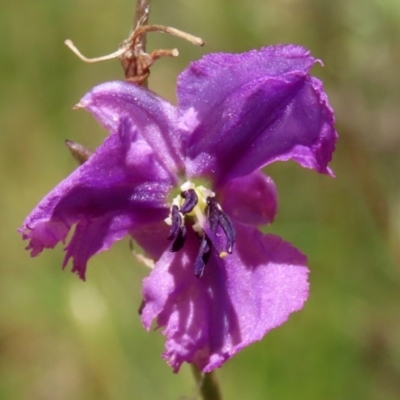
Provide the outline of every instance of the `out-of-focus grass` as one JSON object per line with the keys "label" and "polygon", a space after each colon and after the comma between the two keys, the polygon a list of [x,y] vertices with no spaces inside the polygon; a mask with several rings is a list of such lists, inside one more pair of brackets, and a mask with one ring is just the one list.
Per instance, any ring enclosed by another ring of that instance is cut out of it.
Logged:
{"label": "out-of-focus grass", "polygon": [[[400,105],[400,2],[393,0],[293,0],[279,1],[199,0],[154,1],[151,21],[173,26],[203,37],[208,44],[202,50],[160,33],[149,36],[149,48],[179,47],[180,58],[159,61],[153,69],[149,87],[173,101],[176,75],[191,61],[210,51],[242,51],[275,43],[302,43],[325,62],[325,68],[315,67],[315,73],[323,79],[336,114],[341,139],[332,165],[337,176],[335,180],[304,170],[291,163],[272,165],[265,170],[276,180],[280,197],[280,211],[274,224],[267,229],[291,241],[308,255],[311,271],[311,296],[303,311],[228,362],[218,373],[226,399],[364,399],[399,399],[400,393],[399,237],[400,233],[399,149]],[[117,61],[85,66],[62,43],[70,37],[87,56],[97,56],[113,51],[130,30],[134,1],[75,0],[30,2],[23,0],[3,4],[0,19],[1,48],[0,53],[0,113],[2,132],[0,139],[1,209],[0,251],[0,399],[136,399],[173,399],[194,398],[194,385],[188,367],[175,376],[160,358],[164,340],[158,332],[145,333],[136,314],[140,301],[140,282],[147,272],[133,261],[126,240],[90,261],[86,284],[60,269],[63,256],[61,246],[31,260],[15,230],[42,196],[76,167],[62,142],[68,137],[93,148],[100,144],[105,134],[86,112],[70,110],[80,97],[95,84],[123,76]]]}

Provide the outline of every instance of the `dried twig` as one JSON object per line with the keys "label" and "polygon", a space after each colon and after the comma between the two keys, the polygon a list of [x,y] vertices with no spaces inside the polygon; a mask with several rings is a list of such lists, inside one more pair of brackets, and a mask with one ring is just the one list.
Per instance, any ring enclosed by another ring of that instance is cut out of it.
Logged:
{"label": "dried twig", "polygon": [[204,41],[200,38],[174,28],[160,25],[146,25],[149,15],[149,0],[139,0],[136,7],[135,22],[134,28],[127,39],[122,42],[117,51],[105,56],[93,58],[87,58],[75,47],[71,40],[66,40],[65,43],[82,61],[89,63],[103,61],[115,58],[119,58],[125,73],[125,79],[134,83],[141,84],[145,82],[149,75],[151,65],[158,59],[164,57],[176,57],[179,53],[177,49],[159,49],[155,50],[150,53],[146,53],[145,49],[146,43],[146,34],[150,32],[161,32],[170,34],[181,38],[199,46],[204,46]]}

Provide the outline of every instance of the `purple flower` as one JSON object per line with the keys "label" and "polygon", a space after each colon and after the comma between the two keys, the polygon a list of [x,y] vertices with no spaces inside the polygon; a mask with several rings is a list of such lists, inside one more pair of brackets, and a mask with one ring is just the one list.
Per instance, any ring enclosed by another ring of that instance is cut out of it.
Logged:
{"label": "purple flower", "polygon": [[141,316],[144,326],[149,330],[154,319],[166,337],[166,350],[163,356],[176,372],[184,361],[195,364],[205,372],[211,371],[250,343],[261,339],[270,330],[286,321],[290,313],[301,309],[308,295],[306,257],[288,243],[276,236],[262,233],[256,227],[273,222],[277,209],[277,196],[274,182],[259,170],[272,162],[292,159],[304,167],[332,175],[328,167],[337,137],[332,110],[319,80],[309,76],[309,69],[317,62],[304,48],[296,46],[277,46],[241,54],[211,54],[190,65],[178,78],[178,105],[174,106],[147,89],[124,82],[111,82],[96,86],[78,104],[92,112],[99,122],[111,133],[88,161],[76,170],[45,197],[28,217],[21,229],[33,256],[65,239],[74,224],[76,229],[66,249],[64,265],[73,257],[73,270],[84,280],[87,260],[93,255],[108,248],[116,241],[130,234],[156,263],[143,284],[144,307]]}

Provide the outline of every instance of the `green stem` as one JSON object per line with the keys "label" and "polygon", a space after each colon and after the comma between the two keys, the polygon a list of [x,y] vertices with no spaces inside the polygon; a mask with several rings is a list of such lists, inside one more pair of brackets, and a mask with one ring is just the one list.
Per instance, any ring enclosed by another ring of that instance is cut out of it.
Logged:
{"label": "green stem", "polygon": [[196,381],[198,385],[198,389],[201,395],[203,400],[222,400],[222,396],[219,387],[218,381],[215,372],[213,371],[209,373],[203,373],[194,365],[192,365],[192,371]]}

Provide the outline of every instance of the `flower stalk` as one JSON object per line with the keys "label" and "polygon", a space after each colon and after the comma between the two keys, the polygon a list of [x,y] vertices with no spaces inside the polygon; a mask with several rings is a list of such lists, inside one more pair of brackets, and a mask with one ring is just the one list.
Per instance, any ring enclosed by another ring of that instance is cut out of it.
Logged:
{"label": "flower stalk", "polygon": [[191,368],[194,376],[198,386],[198,389],[203,400],[222,400],[222,397],[217,378],[215,372],[213,371],[209,373],[203,373],[192,363]]}
{"label": "flower stalk", "polygon": [[[134,27],[137,27],[141,25],[143,26],[147,24],[148,22],[150,8],[151,0],[137,0],[136,2],[135,13],[133,24]],[[146,35],[142,35],[140,39],[140,44],[143,51],[146,51]]]}

